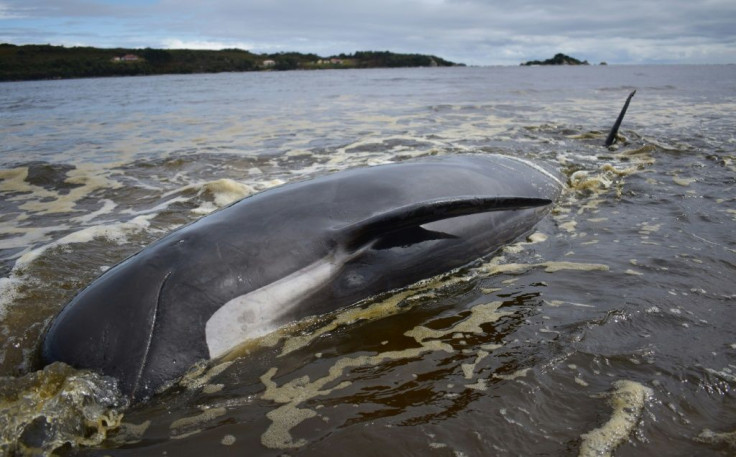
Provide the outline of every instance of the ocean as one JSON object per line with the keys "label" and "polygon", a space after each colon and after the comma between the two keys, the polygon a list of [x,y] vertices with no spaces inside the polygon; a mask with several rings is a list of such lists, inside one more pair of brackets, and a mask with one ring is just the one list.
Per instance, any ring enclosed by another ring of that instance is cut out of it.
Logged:
{"label": "ocean", "polygon": [[[235,73],[0,83],[0,455],[158,456],[163,455],[353,456],[682,455],[734,455],[736,441],[736,66],[608,66],[560,67],[472,67]],[[110,267],[173,230],[240,199],[270,188],[343,170],[437,155],[490,153],[514,156],[555,167],[568,181],[561,198],[529,235],[463,268],[336,312],[285,327],[221,360],[194,367],[184,379],[142,404],[127,406],[110,379],[61,365],[38,366],[38,347],[47,324],[76,293]],[[613,148],[602,145],[628,94],[637,89]]]}

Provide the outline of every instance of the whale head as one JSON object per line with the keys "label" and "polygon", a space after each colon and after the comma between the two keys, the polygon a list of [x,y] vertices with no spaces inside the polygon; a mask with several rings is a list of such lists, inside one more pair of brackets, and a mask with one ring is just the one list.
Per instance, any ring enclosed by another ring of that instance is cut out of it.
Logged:
{"label": "whale head", "polygon": [[[147,254],[139,253],[112,268],[72,299],[50,324],[41,348],[41,357],[44,364],[60,361],[79,369],[92,369],[117,380],[119,390],[133,402],[148,398],[164,385],[179,376],[196,361],[208,356],[199,345],[181,345],[181,336],[159,328],[164,321],[164,303],[170,303],[176,299],[169,287],[172,273],[161,259],[140,259]],[[192,326],[186,322],[181,322],[181,331],[190,331]],[[169,316],[165,316],[169,326],[178,324]]]}

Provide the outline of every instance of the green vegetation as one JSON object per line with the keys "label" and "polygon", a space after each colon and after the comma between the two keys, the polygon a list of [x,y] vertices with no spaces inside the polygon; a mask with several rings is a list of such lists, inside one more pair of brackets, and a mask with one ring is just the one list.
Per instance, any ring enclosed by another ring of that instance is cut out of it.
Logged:
{"label": "green vegetation", "polygon": [[453,66],[454,64],[438,57],[418,54],[395,54],[387,51],[383,52],[368,52],[357,52],[352,56],[345,56],[345,57],[354,59],[356,67],[360,68],[379,67],[424,67]]}
{"label": "green vegetation", "polygon": [[589,65],[588,61],[581,61],[579,60],[561,53],[557,53],[553,58],[542,61],[535,60],[527,62],[520,64],[524,66],[541,65]]}
{"label": "green vegetation", "polygon": [[226,49],[218,51],[200,50],[127,49],[123,48],[108,49],[88,47],[68,47],[47,45],[24,45],[0,44],[0,81],[116,76],[229,72],[277,70],[345,68],[409,67],[430,66],[451,66],[456,64],[434,56],[370,51],[324,58],[313,54],[289,53],[267,54],[257,54],[238,49]]}

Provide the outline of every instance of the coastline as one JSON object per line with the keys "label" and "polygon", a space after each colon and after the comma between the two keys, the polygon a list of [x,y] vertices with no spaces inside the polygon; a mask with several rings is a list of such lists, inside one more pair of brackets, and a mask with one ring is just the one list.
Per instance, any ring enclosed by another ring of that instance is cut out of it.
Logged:
{"label": "coastline", "polygon": [[305,70],[342,69],[464,66],[432,55],[395,53],[387,51],[357,51],[353,53],[326,57],[295,52],[285,52],[274,54],[258,54],[239,49],[207,50],[173,49],[152,49],[69,47],[46,45],[17,45],[2,43],[0,47],[0,82],[69,79],[97,77],[141,76],[175,74],[197,74],[234,72]]}

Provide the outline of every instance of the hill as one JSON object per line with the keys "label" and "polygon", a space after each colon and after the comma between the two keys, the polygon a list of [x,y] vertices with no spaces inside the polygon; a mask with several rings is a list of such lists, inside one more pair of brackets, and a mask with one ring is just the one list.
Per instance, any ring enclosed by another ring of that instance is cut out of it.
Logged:
{"label": "hill", "polygon": [[588,60],[582,61],[566,55],[561,53],[557,53],[553,58],[542,61],[537,60],[529,61],[525,62],[521,64],[522,66],[543,65],[589,65]]}
{"label": "hill", "polygon": [[20,45],[0,44],[0,81],[116,76],[228,72],[305,69],[446,66],[457,65],[438,57],[429,55],[366,51],[327,57],[294,52],[273,54],[258,54],[238,49],[211,50],[102,48],[86,47],[69,47],[46,45]]}

